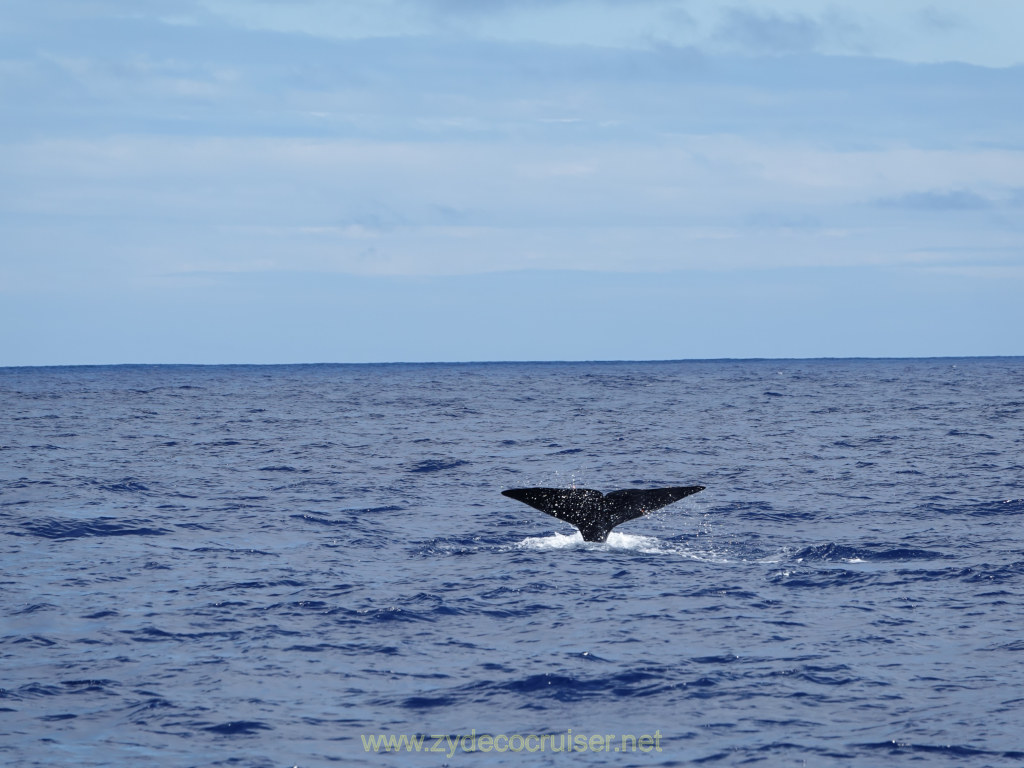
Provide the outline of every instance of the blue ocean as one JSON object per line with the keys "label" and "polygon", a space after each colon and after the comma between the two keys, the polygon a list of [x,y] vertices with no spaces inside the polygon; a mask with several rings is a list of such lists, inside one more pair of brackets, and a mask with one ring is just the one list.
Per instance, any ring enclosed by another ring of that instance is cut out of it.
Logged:
{"label": "blue ocean", "polygon": [[[11,766],[689,766],[1020,766],[1024,752],[1024,358],[247,366],[136,366],[0,369],[0,763]],[[504,489],[535,486],[622,489],[700,484],[707,490],[617,527],[604,543],[584,542],[574,527],[500,494]]]}

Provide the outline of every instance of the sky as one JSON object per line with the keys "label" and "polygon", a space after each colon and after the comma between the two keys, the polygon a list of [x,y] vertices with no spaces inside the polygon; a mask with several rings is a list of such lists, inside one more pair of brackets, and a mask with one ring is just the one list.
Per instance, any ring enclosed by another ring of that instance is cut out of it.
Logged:
{"label": "sky", "polygon": [[1024,11],[1017,0],[861,0],[856,3],[787,0],[0,0],[0,366],[137,363],[254,363],[1024,355]]}

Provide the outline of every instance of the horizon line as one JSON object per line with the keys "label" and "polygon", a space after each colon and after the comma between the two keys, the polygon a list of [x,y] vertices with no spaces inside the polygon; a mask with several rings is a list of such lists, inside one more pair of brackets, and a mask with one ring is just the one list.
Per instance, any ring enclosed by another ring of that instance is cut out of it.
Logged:
{"label": "horizon line", "polygon": [[920,356],[829,356],[807,357],[741,357],[695,358],[612,359],[544,360],[537,359],[505,360],[368,361],[350,362],[270,362],[262,363],[240,362],[212,363],[178,362],[143,362],[0,365],[0,370],[66,368],[145,368],[168,367],[210,368],[215,367],[310,367],[333,366],[401,366],[516,365],[636,364],[683,363],[778,362],[911,361],[966,360],[1001,360],[1024,359],[1024,355],[924,355]]}

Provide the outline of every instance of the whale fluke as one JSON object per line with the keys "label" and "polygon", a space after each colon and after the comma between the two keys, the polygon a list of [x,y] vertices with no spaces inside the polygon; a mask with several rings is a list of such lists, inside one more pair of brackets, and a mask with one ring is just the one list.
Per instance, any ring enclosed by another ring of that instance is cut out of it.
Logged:
{"label": "whale fluke", "polygon": [[691,486],[650,489],[628,489],[615,491],[604,494],[597,490],[578,488],[521,488],[502,491],[503,495],[522,502],[548,514],[570,523],[579,529],[585,541],[604,542],[612,529],[622,523],[636,518],[703,490],[705,486]]}

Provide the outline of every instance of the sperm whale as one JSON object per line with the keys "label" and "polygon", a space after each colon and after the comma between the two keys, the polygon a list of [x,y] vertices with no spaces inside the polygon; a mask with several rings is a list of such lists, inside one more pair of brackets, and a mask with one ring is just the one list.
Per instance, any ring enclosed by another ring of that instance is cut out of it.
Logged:
{"label": "sperm whale", "polygon": [[704,490],[705,486],[689,486],[648,489],[628,489],[613,491],[606,494],[596,490],[581,488],[520,488],[504,490],[502,494],[576,526],[580,531],[585,541],[605,542],[611,530],[622,523],[642,516],[681,499]]}

